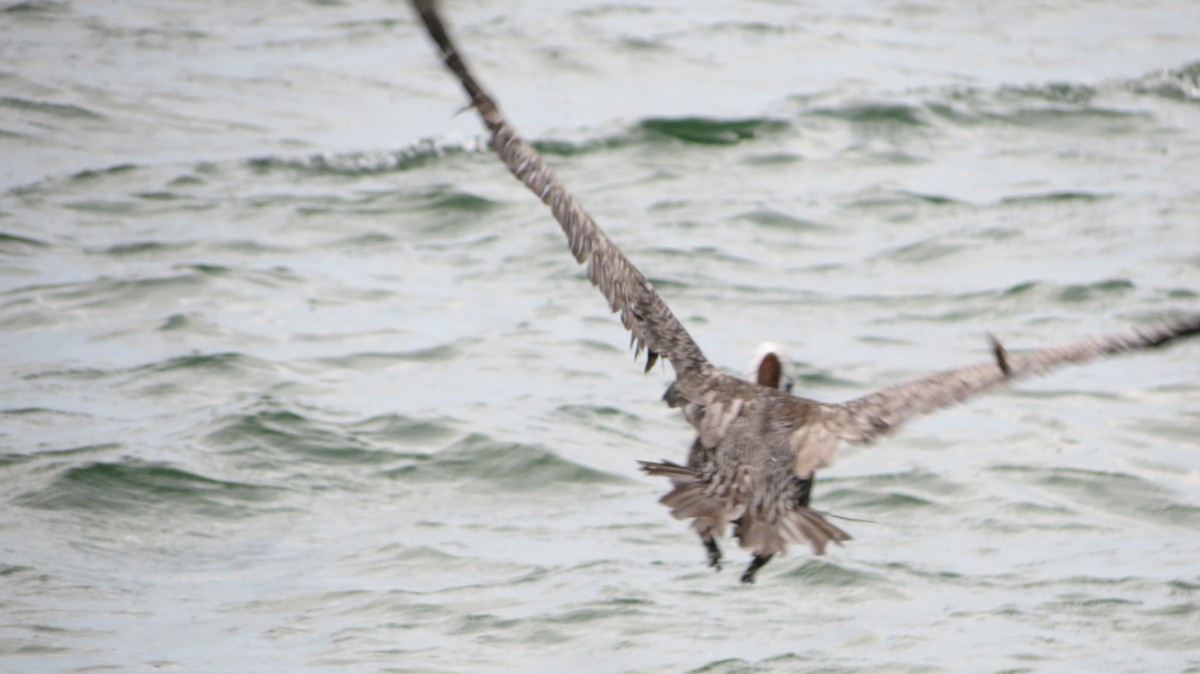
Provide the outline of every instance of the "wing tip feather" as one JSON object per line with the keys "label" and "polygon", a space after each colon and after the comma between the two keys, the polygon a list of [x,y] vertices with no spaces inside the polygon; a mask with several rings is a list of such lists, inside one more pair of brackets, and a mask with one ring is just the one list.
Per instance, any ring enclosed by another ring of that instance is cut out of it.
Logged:
{"label": "wing tip feather", "polygon": [[995,336],[989,333],[988,336],[991,346],[993,354],[1002,373],[1006,377],[1012,376],[1012,369],[1007,349],[1003,345]]}

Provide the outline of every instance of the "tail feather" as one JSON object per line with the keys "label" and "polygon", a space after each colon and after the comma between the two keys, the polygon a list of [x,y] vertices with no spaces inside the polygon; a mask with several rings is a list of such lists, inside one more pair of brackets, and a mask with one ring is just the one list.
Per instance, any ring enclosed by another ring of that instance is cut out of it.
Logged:
{"label": "tail feather", "polygon": [[749,513],[738,522],[735,533],[742,546],[753,550],[760,555],[780,553],[786,549],[787,543],[808,544],[816,555],[823,555],[829,542],[840,544],[853,539],[850,535],[825,519],[824,513],[806,507],[787,511],[771,519]]}
{"label": "tail feather", "polygon": [[727,504],[705,493],[704,484],[695,482],[678,484],[667,494],[660,499],[660,503],[670,508],[672,516],[679,520],[693,519],[692,528],[702,535],[706,534],[717,537],[724,537],[726,523],[731,519]]}
{"label": "tail feather", "polygon": [[656,462],[642,462],[641,469],[651,475],[666,477],[672,480],[673,489],[660,499],[660,503],[668,507],[677,520],[693,519],[692,528],[702,535],[722,537],[729,522],[737,525],[734,532],[742,547],[751,549],[761,556],[785,552],[788,543],[810,545],[815,555],[823,555],[830,541],[839,544],[853,539],[849,534],[828,521],[825,513],[805,507],[794,507],[781,513],[768,515],[754,509],[745,509],[713,495],[694,469],[668,461]]}
{"label": "tail feather", "polygon": [[821,512],[807,508],[786,513],[781,519],[779,526],[788,540],[798,544],[809,543],[815,555],[824,555],[827,544],[831,541],[840,545],[844,542],[853,539],[848,533],[829,522]]}
{"label": "tail feather", "polygon": [[667,477],[673,480],[694,480],[698,477],[691,468],[668,461],[664,461],[660,462],[656,462],[640,461],[641,469],[649,475]]}
{"label": "tail feather", "polygon": [[699,480],[694,470],[668,461],[658,462],[642,462],[642,470],[651,475],[669,477],[675,487],[660,499],[660,503],[670,508],[673,517],[680,520],[693,519],[692,528],[700,534],[715,537],[723,537],[726,525],[733,515],[724,501],[707,493],[705,483]]}

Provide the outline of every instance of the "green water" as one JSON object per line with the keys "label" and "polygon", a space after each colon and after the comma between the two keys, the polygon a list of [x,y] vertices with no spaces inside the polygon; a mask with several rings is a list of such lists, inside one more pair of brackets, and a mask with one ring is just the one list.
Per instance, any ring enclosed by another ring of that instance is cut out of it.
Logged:
{"label": "green water", "polygon": [[[693,534],[655,501],[667,487],[638,473],[636,460],[682,459],[692,431],[660,401],[669,370],[640,374],[619,323],[571,259],[554,222],[493,157],[404,3],[23,3],[0,10],[0,498],[0,670],[16,672],[170,671],[621,672],[1200,672],[1200,347],[1193,343],[1064,371],[914,423],[871,449],[846,450],[815,485],[816,507],[866,522],[838,522],[856,538],[819,559],[798,548],[742,588],[734,565],[713,574]],[[797,393],[835,401],[988,356],[988,331],[1018,351],[1200,309],[1200,4],[1099,2],[1059,6],[871,2],[694,4],[494,3],[459,0],[445,10],[465,49],[510,116],[656,286],[713,362],[741,373],[766,338],[784,345],[798,364]]]}

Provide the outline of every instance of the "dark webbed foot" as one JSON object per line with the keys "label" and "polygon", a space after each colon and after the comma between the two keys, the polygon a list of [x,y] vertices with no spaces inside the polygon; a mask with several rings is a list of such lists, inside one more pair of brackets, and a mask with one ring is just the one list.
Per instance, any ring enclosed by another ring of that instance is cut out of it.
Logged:
{"label": "dark webbed foot", "polygon": [[745,584],[751,584],[755,582],[755,577],[758,571],[770,561],[774,554],[761,555],[755,554],[753,559],[741,577],[741,582]]}
{"label": "dark webbed foot", "polygon": [[722,553],[717,543],[711,534],[701,534],[702,541],[707,551],[708,565],[715,570],[719,572],[722,568],[720,562],[722,558]]}

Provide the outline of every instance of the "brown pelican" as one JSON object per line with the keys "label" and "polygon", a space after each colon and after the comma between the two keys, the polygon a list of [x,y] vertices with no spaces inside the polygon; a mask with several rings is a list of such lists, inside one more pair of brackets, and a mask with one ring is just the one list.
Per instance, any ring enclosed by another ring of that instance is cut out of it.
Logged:
{"label": "brown pelican", "polygon": [[[828,522],[820,513],[809,508],[815,472],[803,478],[789,469],[774,472],[775,479],[760,474],[754,487],[763,502],[786,503],[787,513],[769,519],[776,524],[775,528],[754,525],[769,520],[763,517],[747,519],[744,515],[730,521],[720,512],[708,513],[706,493],[713,481],[702,478],[706,473],[718,471],[716,447],[708,446],[698,436],[690,449],[686,467],[670,462],[641,462],[643,470],[649,474],[672,478],[674,489],[660,500],[679,519],[693,518],[693,525],[706,549],[710,566],[720,571],[721,552],[716,540],[724,531],[728,520],[735,524],[735,535],[743,546],[756,550],[753,561],[743,574],[742,582],[752,583],[756,573],[776,552],[783,552],[785,542],[772,540],[777,534],[792,542],[808,542],[816,554],[821,555],[830,540],[840,544],[851,536]],[[755,370],[755,381],[759,386],[790,393],[792,386],[790,361],[778,346],[768,342],[759,346]],[[747,466],[768,464],[772,459],[765,455],[755,457],[753,451],[741,451]]]}
{"label": "brown pelican", "polygon": [[686,464],[643,462],[645,472],[670,478],[674,488],[661,499],[678,519],[689,519],[704,543],[712,566],[718,566],[721,554],[716,542],[731,524],[740,545],[751,550],[754,558],[740,579],[752,583],[758,570],[790,543],[808,544],[821,555],[829,541],[840,543],[851,538],[808,505],[815,471],[831,465],[840,442],[864,445],[915,417],[956,403],[1011,380],[1044,374],[1061,365],[1081,363],[1120,352],[1161,346],[1177,338],[1200,334],[1200,316],[1185,317],[1160,325],[1082,340],[1063,346],[1010,355],[994,338],[990,362],[946,371],[843,403],[831,404],[799,397],[780,387],[783,363],[774,351],[763,357],[753,382],[720,371],[713,366],[641,272],[619,250],[527,142],[520,138],[460,56],[437,12],[434,0],[414,0],[415,8],[450,71],[457,77],[490,134],[492,146],[507,169],[546,204],[566,235],[571,252],[630,333],[636,356],[645,351],[647,372],[661,356],[670,363],[676,376],[663,397],[669,406],[680,409],[697,434]]}

